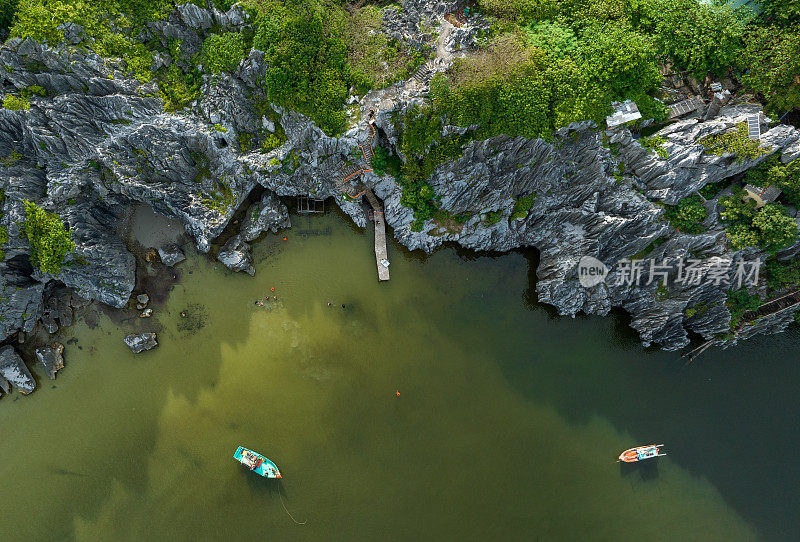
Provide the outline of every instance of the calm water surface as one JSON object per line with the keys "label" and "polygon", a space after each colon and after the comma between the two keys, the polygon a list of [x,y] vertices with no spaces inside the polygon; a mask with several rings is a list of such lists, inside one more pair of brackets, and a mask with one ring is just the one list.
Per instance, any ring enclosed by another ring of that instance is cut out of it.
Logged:
{"label": "calm water surface", "polygon": [[[371,234],[353,231],[339,215],[329,214],[308,223],[298,216],[286,242],[272,235],[256,244],[257,277],[232,274],[200,256],[179,265],[183,277],[151,321],[133,320],[118,325],[101,315],[98,327],[76,324],[61,340],[78,339],[67,347],[66,367],[53,384],[38,373],[40,390],[28,397],[0,399],[0,529],[2,540],[458,540],[711,540],[798,539],[798,397],[800,339],[795,332],[753,341],[736,350],[710,353],[685,370],[676,355],[640,348],[626,328],[625,318],[554,318],[546,308],[531,302],[532,259],[518,253],[495,258],[459,255],[451,248],[423,258],[390,246],[392,281],[377,283]],[[240,443],[275,459],[285,476],[279,485],[246,472],[231,457]],[[622,448],[655,441],[666,443],[670,456],[639,469],[624,469],[614,460]],[[134,357],[120,339],[145,325],[158,328],[160,347]],[[279,298],[261,307],[253,305],[273,285]],[[328,235],[300,236],[309,225]]]}

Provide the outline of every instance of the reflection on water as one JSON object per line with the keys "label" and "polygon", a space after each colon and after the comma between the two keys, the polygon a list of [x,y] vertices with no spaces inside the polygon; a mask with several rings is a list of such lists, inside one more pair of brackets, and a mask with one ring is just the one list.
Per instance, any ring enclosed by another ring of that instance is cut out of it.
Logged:
{"label": "reflection on water", "polygon": [[[674,355],[644,351],[634,341],[608,340],[622,329],[612,319],[556,319],[540,306],[528,307],[529,254],[460,258],[451,248],[423,258],[392,247],[392,282],[377,283],[371,236],[356,233],[334,214],[314,219],[323,235],[270,236],[256,244],[257,277],[233,274],[200,256],[181,263],[182,278],[163,307],[155,309],[156,322],[114,323],[102,314],[95,329],[78,324],[56,389],[43,389],[21,401],[0,400],[0,520],[6,540],[218,540],[224,538],[286,540],[442,540],[618,539],[743,540],[756,538],[754,527],[775,538],[797,532],[797,520],[785,507],[769,514],[739,484],[741,460],[751,454],[749,443],[732,444],[732,435],[751,433],[759,421],[734,407],[727,422],[716,404],[723,389],[741,390],[742,374],[757,397],[771,387],[785,410],[772,413],[777,418],[798,410],[780,398],[789,391],[715,361],[682,372]],[[241,468],[231,456],[240,443],[275,459],[285,477],[280,482],[263,479]],[[631,467],[615,463],[621,449],[658,440],[666,443],[669,457]],[[158,349],[134,357],[120,340],[135,326],[160,325]],[[778,487],[794,469],[783,463],[767,476]],[[756,493],[766,486],[745,475]],[[763,525],[775,519],[782,525],[770,532]]]}

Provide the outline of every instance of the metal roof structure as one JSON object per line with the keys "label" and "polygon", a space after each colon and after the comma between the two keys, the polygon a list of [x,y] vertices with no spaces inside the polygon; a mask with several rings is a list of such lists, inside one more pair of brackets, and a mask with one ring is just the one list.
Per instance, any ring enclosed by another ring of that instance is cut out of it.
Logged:
{"label": "metal roof structure", "polygon": [[760,139],[761,134],[760,119],[760,114],[752,115],[747,117],[748,135],[751,140],[756,140]]}
{"label": "metal roof structure", "polygon": [[695,95],[687,99],[668,106],[670,110],[670,118],[674,118],[685,115],[698,109],[704,105],[703,99],[699,96]]}
{"label": "metal roof structure", "polygon": [[622,124],[642,118],[642,116],[638,109],[636,103],[630,100],[627,100],[623,102],[615,102],[611,104],[614,109],[614,113],[606,118],[607,125],[609,129],[618,127]]}

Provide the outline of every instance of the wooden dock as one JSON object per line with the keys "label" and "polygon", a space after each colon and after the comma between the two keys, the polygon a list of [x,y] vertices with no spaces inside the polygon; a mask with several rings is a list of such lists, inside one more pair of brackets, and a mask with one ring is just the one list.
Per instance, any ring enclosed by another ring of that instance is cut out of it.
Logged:
{"label": "wooden dock", "polygon": [[380,262],[384,261],[388,261],[388,256],[387,247],[385,222],[383,210],[375,211],[375,250],[379,281],[388,281],[390,278],[389,269]]}
{"label": "wooden dock", "polygon": [[388,257],[384,211],[371,189],[367,188],[364,194],[373,210],[373,221],[375,228],[375,251],[378,274],[379,281],[388,281],[390,277],[388,266],[383,265],[383,261],[388,262]]}

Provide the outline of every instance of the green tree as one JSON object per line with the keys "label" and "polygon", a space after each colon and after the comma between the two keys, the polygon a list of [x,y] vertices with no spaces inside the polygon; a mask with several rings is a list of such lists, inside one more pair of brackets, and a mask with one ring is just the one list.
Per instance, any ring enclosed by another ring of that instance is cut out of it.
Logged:
{"label": "green tree", "polygon": [[667,206],[666,216],[670,223],[679,230],[684,233],[696,234],[704,232],[703,223],[708,216],[708,213],[703,204],[702,198],[696,195],[692,195],[679,201],[677,206]]}
{"label": "green tree", "polygon": [[795,0],[761,0],[760,3],[762,7],[762,18],[769,23],[776,24],[780,26],[787,27],[800,24],[800,4]]}
{"label": "green tree", "polygon": [[657,62],[658,56],[654,41],[649,37],[619,25],[609,24],[602,26],[593,26],[585,32],[581,44],[582,65],[586,68],[588,79],[615,99],[621,99],[652,94],[659,88],[661,77]]}
{"label": "green tree", "polygon": [[761,299],[757,294],[750,295],[745,287],[738,290],[729,290],[726,294],[727,296],[726,305],[731,315],[731,320],[730,325],[731,329],[736,328],[745,312],[757,310],[761,304]]}
{"label": "green tree", "polygon": [[246,44],[243,34],[239,32],[228,32],[221,34],[211,34],[204,41],[202,47],[200,60],[207,70],[214,74],[224,71],[233,71],[239,64],[239,62],[247,56],[249,49]]}
{"label": "green tree", "polygon": [[736,223],[726,227],[726,235],[731,244],[732,247],[736,249],[742,249],[748,247],[758,247],[760,240],[758,234],[750,225],[742,223]]}
{"label": "green tree", "polygon": [[268,100],[295,109],[315,120],[328,134],[339,133],[343,128],[346,115],[342,108],[347,95],[350,74],[347,64],[347,46],[341,38],[343,31],[343,22],[333,5],[325,6],[317,0],[289,0],[282,4],[273,2],[268,9],[259,16],[253,46],[265,52],[268,66],[264,80]]}
{"label": "green tree", "polygon": [[15,13],[16,12],[18,0],[0,0],[0,32],[10,27]]}
{"label": "green tree", "polygon": [[756,212],[755,207],[756,203],[750,199],[744,200],[745,193],[740,186],[733,189],[733,193],[729,196],[719,198],[723,208],[720,214],[723,221],[731,223],[738,223],[751,224]]}
{"label": "green tree", "polygon": [[748,69],[741,79],[750,89],[763,95],[770,112],[781,113],[796,107],[800,107],[800,33],[795,29],[782,29],[775,26],[755,27],[747,34],[743,55],[743,63]]}
{"label": "green tree", "polygon": [[710,73],[721,75],[730,68],[736,66],[744,30],[744,22],[731,7],[692,0],[649,0],[650,4],[652,22],[643,26],[641,30],[654,33],[659,51],[673,59],[682,68],[700,77]]}
{"label": "green tree", "polygon": [[769,287],[774,290],[778,290],[787,286],[794,286],[800,284],[800,260],[794,259],[786,262],[773,259],[769,259],[766,264],[766,276]]}
{"label": "green tree", "polygon": [[744,180],[747,183],[765,188],[773,185],[779,187],[782,191],[782,197],[791,204],[796,206],[800,206],[800,160],[794,160],[787,164],[783,164],[777,154],[770,157],[756,167],[748,170]]}
{"label": "green tree", "polygon": [[767,204],[759,210],[753,220],[753,227],[759,232],[759,246],[765,250],[771,252],[775,252],[790,245],[795,242],[798,236],[798,224],[793,218],[788,216],[782,206],[775,204]]}
{"label": "green tree", "polygon": [[67,229],[57,214],[49,212],[29,200],[25,200],[25,219],[22,226],[22,231],[27,238],[31,249],[31,262],[38,267],[42,272],[54,275],[58,273],[62,267],[66,255],[75,250],[75,245],[71,238],[71,229]]}
{"label": "green tree", "polygon": [[534,23],[525,28],[525,39],[528,44],[546,51],[551,57],[560,58],[571,56],[577,52],[578,48],[578,40],[573,30],[565,25],[548,21],[541,21],[543,22]]}

